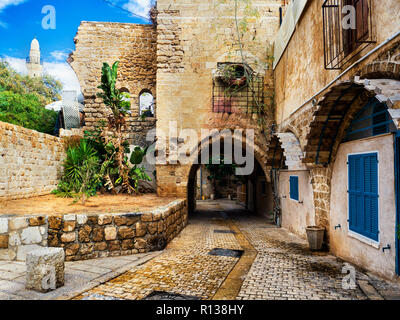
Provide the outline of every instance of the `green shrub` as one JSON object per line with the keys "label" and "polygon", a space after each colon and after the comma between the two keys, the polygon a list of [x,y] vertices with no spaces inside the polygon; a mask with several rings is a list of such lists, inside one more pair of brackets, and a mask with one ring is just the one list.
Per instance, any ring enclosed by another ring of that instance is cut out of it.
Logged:
{"label": "green shrub", "polygon": [[60,99],[60,94],[62,87],[61,83],[54,79],[49,75],[45,75],[40,78],[31,78],[19,74],[9,66],[7,62],[0,60],[0,121],[6,122],[44,133],[53,134],[57,116],[56,112],[44,108],[44,106]]}
{"label": "green shrub", "polygon": [[60,197],[73,197],[82,198],[84,203],[86,197],[94,196],[101,185],[100,166],[100,161],[96,150],[85,140],[83,138],[78,146],[68,148],[66,154],[66,158],[64,162],[64,175],[56,190],[52,193]]}
{"label": "green shrub", "polygon": [[2,91],[0,94],[0,121],[6,122],[45,133],[53,134],[57,116],[57,112],[43,108],[37,96],[32,94],[21,94],[8,91]]}

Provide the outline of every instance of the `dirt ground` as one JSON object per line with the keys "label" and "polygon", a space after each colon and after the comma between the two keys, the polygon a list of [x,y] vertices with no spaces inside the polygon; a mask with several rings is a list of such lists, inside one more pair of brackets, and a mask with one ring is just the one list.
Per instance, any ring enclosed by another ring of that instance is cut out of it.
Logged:
{"label": "dirt ground", "polygon": [[146,194],[142,195],[100,195],[90,198],[84,207],[80,201],[75,204],[73,199],[68,199],[58,198],[53,195],[49,195],[17,200],[0,201],[0,215],[5,214],[32,215],[40,214],[41,215],[72,214],[105,213],[123,213],[147,211],[155,207],[166,205],[177,198],[163,198],[159,197],[155,194]]}

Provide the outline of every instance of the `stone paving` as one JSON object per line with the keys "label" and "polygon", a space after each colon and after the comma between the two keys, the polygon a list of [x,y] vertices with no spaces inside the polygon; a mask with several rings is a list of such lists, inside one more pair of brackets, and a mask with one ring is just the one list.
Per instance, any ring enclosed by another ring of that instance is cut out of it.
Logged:
{"label": "stone paving", "polygon": [[[386,281],[374,275],[357,270],[357,285],[354,289],[346,290],[342,287],[344,261],[326,253],[311,253],[305,240],[280,228],[267,223],[265,219],[250,215],[232,201],[217,201],[207,201],[199,203],[197,212],[190,217],[188,226],[161,252],[66,263],[66,285],[50,293],[43,294],[25,290],[25,264],[20,262],[0,262],[0,300],[21,299],[129,300],[154,299],[205,299],[270,300],[278,299],[315,300],[333,300],[400,299],[400,287],[398,283]],[[226,255],[209,255],[210,251],[217,248],[244,251],[242,258]]]}
{"label": "stone paving", "polygon": [[[171,242],[163,253],[145,264],[134,269],[75,298],[88,300],[119,299],[143,299],[159,292],[164,295],[177,294],[204,299],[213,299],[217,294],[220,287],[226,282],[239,260],[238,258],[208,255],[210,250],[217,248],[240,250],[241,248],[233,233],[227,233],[230,229],[227,218],[233,222],[256,250],[257,255],[242,283],[236,299],[241,300],[271,300],[275,299],[326,300],[365,300],[369,298],[360,287],[348,290],[342,288],[344,262],[331,255],[324,253],[314,253],[308,250],[306,241],[284,230],[266,223],[265,219],[250,216],[240,207],[229,201],[201,202],[196,214],[190,217],[189,224],[176,239]],[[357,271],[357,280],[362,280],[374,285],[372,289],[377,288],[376,295],[381,298],[389,287],[393,298],[400,296],[399,286]]]}
{"label": "stone paving", "polygon": [[83,291],[87,290],[113,278],[131,269],[136,266],[146,262],[159,254],[158,252],[139,254],[128,256],[104,258],[74,262],[65,262],[65,286],[48,293],[40,293],[30,290],[25,289],[25,283],[26,269],[25,262],[8,261],[0,261],[0,300],[38,300],[61,299],[68,299],[73,297]]}

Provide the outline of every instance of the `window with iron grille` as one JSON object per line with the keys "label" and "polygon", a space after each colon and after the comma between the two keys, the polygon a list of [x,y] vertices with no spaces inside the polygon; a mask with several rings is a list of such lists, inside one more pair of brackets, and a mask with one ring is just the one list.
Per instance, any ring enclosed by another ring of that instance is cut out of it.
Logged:
{"label": "window with iron grille", "polygon": [[257,113],[264,108],[264,93],[263,89],[264,85],[264,78],[252,71],[250,67],[237,63],[218,63],[218,69],[213,78],[213,112],[218,113],[226,113],[230,114],[235,113]]}
{"label": "window with iron grille", "polygon": [[371,0],[326,0],[323,5],[323,18],[324,60],[326,69],[341,69],[351,58],[366,48],[370,43],[374,43],[371,14],[372,10]]}

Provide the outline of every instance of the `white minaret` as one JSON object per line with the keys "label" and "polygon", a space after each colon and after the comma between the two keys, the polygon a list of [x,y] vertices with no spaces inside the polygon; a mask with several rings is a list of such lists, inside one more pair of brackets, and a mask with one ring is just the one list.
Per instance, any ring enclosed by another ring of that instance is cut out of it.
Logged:
{"label": "white minaret", "polygon": [[40,49],[38,39],[34,38],[31,43],[31,46],[29,58],[27,58],[27,65],[28,73],[29,77],[41,77],[42,75],[43,67],[41,63],[40,54]]}

